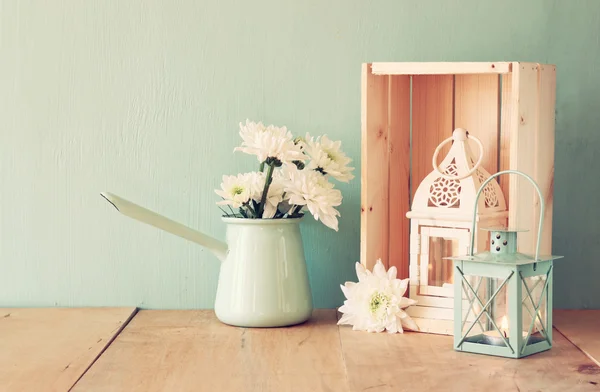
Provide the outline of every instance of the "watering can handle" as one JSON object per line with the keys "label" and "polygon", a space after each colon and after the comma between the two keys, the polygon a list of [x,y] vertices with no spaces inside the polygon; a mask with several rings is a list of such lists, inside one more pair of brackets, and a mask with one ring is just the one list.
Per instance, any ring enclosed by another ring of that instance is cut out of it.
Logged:
{"label": "watering can handle", "polygon": [[474,240],[478,200],[482,192],[489,182],[493,180],[494,178],[504,174],[517,174],[526,178],[534,187],[539,195],[540,205],[540,218],[539,222],[538,233],[535,256],[535,260],[538,260],[544,217],[545,207],[544,199],[541,191],[536,182],[528,175],[519,171],[513,170],[506,170],[496,173],[483,182],[476,195],[474,208],[470,242],[469,255],[473,257]]}

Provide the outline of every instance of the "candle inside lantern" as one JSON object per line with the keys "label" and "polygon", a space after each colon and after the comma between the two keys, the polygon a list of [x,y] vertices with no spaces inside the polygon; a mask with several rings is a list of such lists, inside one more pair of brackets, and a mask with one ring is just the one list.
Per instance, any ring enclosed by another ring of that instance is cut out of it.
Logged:
{"label": "candle inside lantern", "polygon": [[[487,331],[483,333],[483,337],[482,342],[490,345],[499,346],[506,346],[500,334],[496,329],[492,331]],[[504,338],[508,341],[509,337],[509,333],[508,320],[506,315],[502,317],[499,328],[501,333]],[[527,332],[522,332],[523,340],[527,337]]]}
{"label": "candle inside lantern", "polygon": [[504,339],[503,341],[502,336],[508,341],[508,320],[506,316],[503,316],[501,320],[500,327],[501,336],[497,330],[483,332],[483,342],[490,345],[499,346],[505,346]]}

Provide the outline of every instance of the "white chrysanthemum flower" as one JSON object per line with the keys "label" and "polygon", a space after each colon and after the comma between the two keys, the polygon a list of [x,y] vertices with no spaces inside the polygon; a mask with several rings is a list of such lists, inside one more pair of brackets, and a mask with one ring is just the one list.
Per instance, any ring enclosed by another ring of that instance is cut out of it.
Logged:
{"label": "white chrysanthemum flower", "polygon": [[386,272],[384,265],[379,258],[372,272],[365,269],[360,263],[356,262],[357,283],[347,282],[341,288],[346,298],[343,305],[339,310],[343,314],[337,325],[352,325],[354,330],[373,332],[381,332],[385,330],[390,333],[403,333],[403,328],[418,331],[418,326],[403,309],[415,304],[415,300],[404,297],[408,284],[409,279],[400,280],[396,278],[397,272],[396,267],[392,267]]}
{"label": "white chrysanthemum flower", "polygon": [[[263,219],[271,219],[277,212],[279,204],[283,201],[284,193],[284,186],[283,179],[279,171],[276,171],[272,178],[268,191],[262,216]],[[265,172],[253,172],[249,174],[249,182],[251,185],[251,198],[258,203],[260,203],[263,195],[266,178]]]}
{"label": "white chrysanthemum flower", "polygon": [[250,200],[252,192],[248,174],[239,174],[236,176],[228,176],[224,175],[222,178],[221,188],[214,191],[224,199],[216,203],[219,205],[231,205],[235,208],[239,208]]}
{"label": "white chrysanthemum flower", "polygon": [[316,220],[320,220],[327,226],[338,231],[338,222],[337,217],[341,215],[334,207],[339,206],[342,201],[342,196],[340,191],[334,188],[333,184],[329,183],[325,177],[316,171],[308,170],[288,170],[286,179],[284,189],[291,205],[305,206],[310,212]]}
{"label": "white chrysanthemum flower", "polygon": [[251,173],[246,173],[247,179],[250,189],[250,198],[258,202],[260,201],[264,187],[265,181],[265,173],[261,172],[249,172]]}
{"label": "white chrysanthemum flower", "polygon": [[305,140],[304,152],[311,158],[306,168],[312,169],[331,176],[341,182],[348,182],[355,177],[351,172],[355,169],[347,165],[352,161],[341,150],[341,141],[332,141],[325,135],[314,139],[307,134]]}
{"label": "white chrysanthemum flower", "polygon": [[267,161],[268,158],[284,163],[290,164],[294,161],[304,161],[306,158],[301,149],[302,145],[294,143],[293,137],[286,127],[278,127],[271,125],[265,127],[262,122],[256,123],[246,120],[246,125],[240,123],[240,135],[243,140],[241,147],[236,147],[233,151],[241,151],[252,155],[256,155],[260,163]]}

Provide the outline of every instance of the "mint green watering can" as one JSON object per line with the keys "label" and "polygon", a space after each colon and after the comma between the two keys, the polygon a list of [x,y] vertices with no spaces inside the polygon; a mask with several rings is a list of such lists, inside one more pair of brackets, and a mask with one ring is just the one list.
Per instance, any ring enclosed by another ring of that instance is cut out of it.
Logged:
{"label": "mint green watering can", "polygon": [[226,242],[221,241],[151,211],[113,194],[104,192],[102,196],[124,215],[201,245],[213,253],[221,263],[215,306],[215,312],[218,319],[226,324],[244,327],[278,327],[302,323],[310,318],[313,307],[299,224],[302,218],[290,219],[265,219],[221,218],[227,225]]}

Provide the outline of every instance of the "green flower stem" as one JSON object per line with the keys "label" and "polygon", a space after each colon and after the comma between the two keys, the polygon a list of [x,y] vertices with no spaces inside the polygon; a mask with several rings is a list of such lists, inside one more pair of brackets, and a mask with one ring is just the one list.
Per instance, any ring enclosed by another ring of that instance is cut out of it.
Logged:
{"label": "green flower stem", "polygon": [[228,204],[227,206],[228,206],[231,211],[232,215],[235,216],[235,213],[232,207],[230,207],[232,206]]}
{"label": "green flower stem", "polygon": [[290,216],[293,216],[299,213],[303,206],[301,205],[296,205],[291,209],[292,213],[291,212]]}
{"label": "green flower stem", "polygon": [[255,217],[257,217],[257,215],[253,208],[252,207],[249,203],[243,203],[243,206],[246,207],[249,212]]}
{"label": "green flower stem", "polygon": [[219,206],[218,207],[224,214],[224,216],[228,217],[230,216],[229,213],[227,213],[224,209]]}
{"label": "green flower stem", "polygon": [[264,161],[260,164],[259,168],[259,172],[263,172],[264,171],[264,167],[265,163]]}
{"label": "green flower stem", "polygon": [[268,164],[268,167],[266,176],[265,183],[262,194],[260,203],[258,207],[258,211],[257,218],[261,219],[263,214],[269,187],[271,183],[272,179],[272,176],[275,164],[271,163],[272,164]]}

